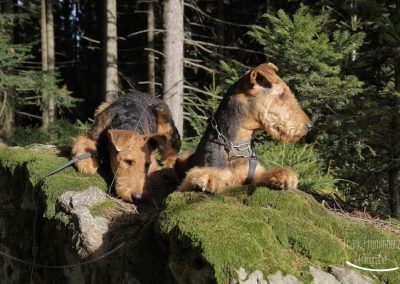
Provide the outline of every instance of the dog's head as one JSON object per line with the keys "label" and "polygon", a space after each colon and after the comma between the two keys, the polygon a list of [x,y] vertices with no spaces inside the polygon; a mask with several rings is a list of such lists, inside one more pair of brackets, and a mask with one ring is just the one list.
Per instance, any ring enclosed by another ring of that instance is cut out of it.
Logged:
{"label": "dog's head", "polygon": [[306,134],[312,126],[310,119],[302,109],[290,89],[285,83],[277,74],[278,69],[273,63],[266,63],[256,67],[249,72],[242,78],[240,83],[236,92],[244,95],[247,112],[251,114],[251,119],[245,122],[245,128],[264,130],[270,134],[274,139],[284,142],[296,142]]}
{"label": "dog's head", "polygon": [[115,176],[115,188],[117,195],[126,201],[140,200],[147,195],[147,188],[146,190],[148,174],[158,167],[153,151],[166,137],[162,135],[141,135],[129,130],[125,130],[109,129],[108,133],[110,152],[110,159],[112,172]]}

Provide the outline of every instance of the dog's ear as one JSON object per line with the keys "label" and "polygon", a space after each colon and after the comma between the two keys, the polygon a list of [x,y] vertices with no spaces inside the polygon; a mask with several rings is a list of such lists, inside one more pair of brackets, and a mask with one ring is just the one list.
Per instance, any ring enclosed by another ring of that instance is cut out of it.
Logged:
{"label": "dog's ear", "polygon": [[277,84],[281,82],[281,78],[275,73],[279,70],[277,66],[272,63],[265,63],[256,67],[249,72],[249,80],[252,85],[259,85],[263,87],[270,88],[271,88],[272,84]]}
{"label": "dog's ear", "polygon": [[167,140],[165,135],[153,134],[155,135],[151,135],[147,136],[147,142],[152,152],[154,150],[158,147],[164,147],[162,146],[166,143],[166,139]]}
{"label": "dog's ear", "polygon": [[108,135],[109,139],[114,146],[115,148],[118,152],[122,151],[124,147],[127,143],[132,137],[133,135],[133,131],[127,130],[113,129],[109,129],[108,131]]}

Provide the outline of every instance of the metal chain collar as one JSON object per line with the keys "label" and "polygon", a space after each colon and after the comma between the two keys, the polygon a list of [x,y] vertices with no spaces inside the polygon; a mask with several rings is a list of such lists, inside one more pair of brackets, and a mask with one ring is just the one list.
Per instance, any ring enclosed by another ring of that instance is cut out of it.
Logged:
{"label": "metal chain collar", "polygon": [[[238,158],[249,158],[256,159],[256,155],[252,147],[251,141],[236,145],[231,142],[226,136],[219,131],[217,123],[215,119],[214,114],[212,114],[211,119],[211,124],[212,128],[216,131],[217,135],[218,138],[221,144],[227,149],[228,153],[228,160],[232,160]],[[245,154],[241,153],[245,151]]]}

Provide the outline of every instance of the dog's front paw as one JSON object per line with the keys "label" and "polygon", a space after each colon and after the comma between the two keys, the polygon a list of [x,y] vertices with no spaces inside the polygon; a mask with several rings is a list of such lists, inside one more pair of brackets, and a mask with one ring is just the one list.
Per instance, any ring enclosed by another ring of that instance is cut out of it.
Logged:
{"label": "dog's front paw", "polygon": [[88,174],[95,174],[98,168],[99,168],[99,164],[96,158],[86,158],[88,159],[81,160],[76,163],[76,167],[80,172]]}
{"label": "dog's front paw", "polygon": [[267,177],[265,182],[268,186],[279,189],[293,189],[297,188],[298,182],[298,174],[291,169],[289,168],[277,168],[271,170],[267,172]]}
{"label": "dog's front paw", "polygon": [[215,193],[219,193],[223,191],[227,185],[223,178],[216,173],[211,170],[204,168],[194,168],[188,172],[185,178],[182,182],[178,188],[178,191],[187,191],[200,190],[204,192]]}

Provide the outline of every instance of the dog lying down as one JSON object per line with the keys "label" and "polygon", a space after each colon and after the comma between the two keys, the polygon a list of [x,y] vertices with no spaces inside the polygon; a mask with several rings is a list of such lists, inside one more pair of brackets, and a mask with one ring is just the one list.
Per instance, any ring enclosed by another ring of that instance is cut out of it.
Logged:
{"label": "dog lying down", "polygon": [[166,167],[173,167],[181,145],[180,136],[174,124],[169,108],[161,99],[139,92],[131,92],[120,97],[111,104],[103,103],[95,113],[95,122],[92,128],[86,133],[78,137],[73,145],[71,156],[75,157],[87,152],[94,152],[98,156],[78,161],[76,167],[80,172],[93,174],[98,170],[101,160],[107,161],[115,178],[115,190],[118,196],[125,201],[131,202],[145,198],[148,193],[147,183],[149,174],[159,169],[154,150],[158,148],[161,155],[162,164]]}

